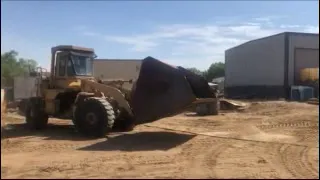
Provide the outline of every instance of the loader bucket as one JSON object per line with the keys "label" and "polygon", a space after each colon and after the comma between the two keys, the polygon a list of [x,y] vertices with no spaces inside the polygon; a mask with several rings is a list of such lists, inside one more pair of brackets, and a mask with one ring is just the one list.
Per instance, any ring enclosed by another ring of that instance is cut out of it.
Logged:
{"label": "loader bucket", "polygon": [[142,62],[139,76],[136,83],[135,89],[132,93],[131,105],[135,118],[135,124],[141,124],[151,122],[169,115],[173,115],[182,111],[198,98],[212,97],[211,91],[207,81],[200,76],[194,74],[183,68],[171,66],[151,57],[147,57]]}
{"label": "loader bucket", "polygon": [[211,88],[210,87],[208,83],[203,77],[185,69],[182,67],[178,66],[178,68],[180,71],[186,78],[191,87],[193,92],[197,98],[215,98]]}

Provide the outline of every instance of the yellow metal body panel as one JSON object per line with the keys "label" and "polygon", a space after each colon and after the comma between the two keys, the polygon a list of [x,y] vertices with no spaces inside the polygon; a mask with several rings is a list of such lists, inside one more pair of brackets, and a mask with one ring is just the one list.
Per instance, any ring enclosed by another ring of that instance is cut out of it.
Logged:
{"label": "yellow metal body panel", "polygon": [[114,87],[103,84],[98,83],[94,81],[86,80],[83,79],[82,82],[82,91],[85,92],[95,92],[95,93],[99,92],[103,93],[104,96],[109,96],[114,98],[117,102],[119,106],[123,108],[131,115],[133,115],[132,111],[128,102],[126,99],[124,94],[118,89]]}
{"label": "yellow metal body panel", "polygon": [[55,83],[56,87],[64,89],[67,88],[76,89],[80,89],[81,87],[81,79],[73,78],[58,78],[60,79],[55,79]]}
{"label": "yellow metal body panel", "polygon": [[57,108],[55,104],[55,100],[56,96],[60,93],[65,91],[62,89],[46,89],[45,92],[45,109],[46,113],[50,114],[54,114],[56,112]]}

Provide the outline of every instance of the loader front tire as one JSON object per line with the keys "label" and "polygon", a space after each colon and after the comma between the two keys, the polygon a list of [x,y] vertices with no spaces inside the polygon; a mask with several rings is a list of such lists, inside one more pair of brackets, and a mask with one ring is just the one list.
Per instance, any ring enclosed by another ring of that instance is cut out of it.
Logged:
{"label": "loader front tire", "polygon": [[29,128],[33,130],[38,130],[42,129],[46,127],[48,123],[48,115],[45,113],[44,108],[43,100],[40,98],[32,98],[28,100],[26,109],[25,111],[26,123],[28,127]]}
{"label": "loader front tire", "polygon": [[119,131],[126,132],[131,131],[133,130],[135,125],[134,121],[134,117],[130,116],[128,112],[126,110],[122,108],[119,115],[115,121],[113,128],[113,131]]}
{"label": "loader front tire", "polygon": [[93,137],[101,137],[111,131],[114,123],[115,119],[114,111],[111,105],[106,99],[97,97],[91,97],[86,99],[77,106],[75,111],[74,114],[74,119],[73,121],[76,128],[79,132],[86,136]]}

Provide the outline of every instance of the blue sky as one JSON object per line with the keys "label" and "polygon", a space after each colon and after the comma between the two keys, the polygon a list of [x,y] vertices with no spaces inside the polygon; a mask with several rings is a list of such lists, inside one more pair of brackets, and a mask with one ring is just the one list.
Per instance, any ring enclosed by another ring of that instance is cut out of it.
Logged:
{"label": "blue sky", "polygon": [[202,70],[206,69],[212,62],[224,61],[224,50],[250,40],[285,31],[310,32],[319,33],[318,14],[318,1],[201,1],[165,1],[161,2],[143,1],[128,1],[124,2],[108,1],[70,1],[66,2],[60,1],[20,1],[1,1],[1,53],[13,49],[19,52],[20,57],[36,59],[42,67],[50,67],[50,48],[55,45],[68,44],[90,47],[94,48],[99,58],[116,58],[123,59],[142,58],[151,56],[171,64],[189,67],[196,67]]}

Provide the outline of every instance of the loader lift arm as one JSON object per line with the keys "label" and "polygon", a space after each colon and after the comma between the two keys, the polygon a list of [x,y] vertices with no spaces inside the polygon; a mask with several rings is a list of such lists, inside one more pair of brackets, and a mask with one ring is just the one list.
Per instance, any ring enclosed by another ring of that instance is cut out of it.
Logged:
{"label": "loader lift arm", "polygon": [[87,92],[98,92],[103,93],[103,96],[108,97],[113,97],[117,102],[120,107],[125,109],[129,114],[129,115],[133,116],[133,113],[128,102],[125,98],[125,95],[118,89],[114,87],[103,84],[97,82],[84,79],[82,80],[81,81],[82,91]]}

